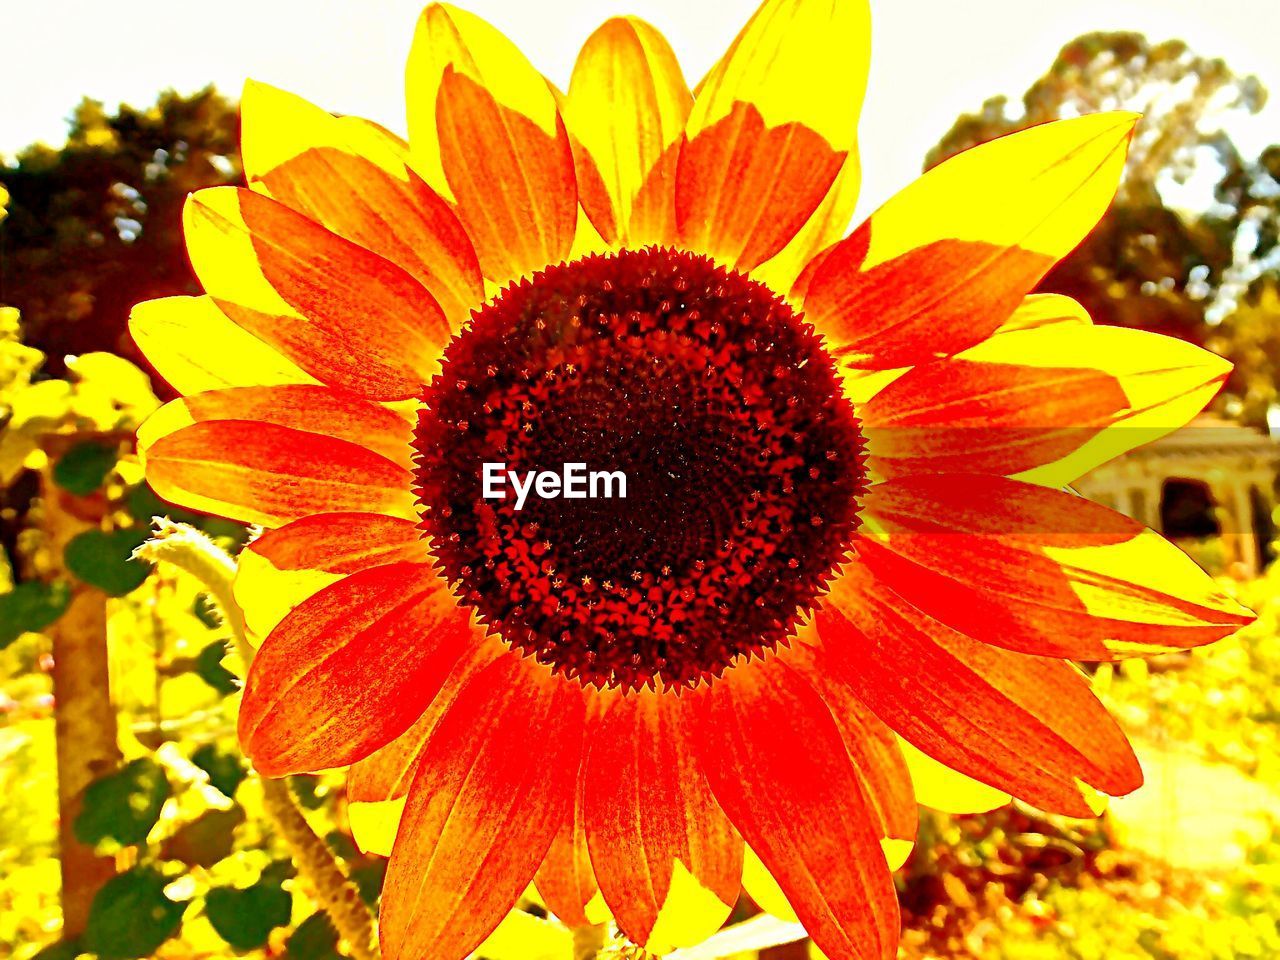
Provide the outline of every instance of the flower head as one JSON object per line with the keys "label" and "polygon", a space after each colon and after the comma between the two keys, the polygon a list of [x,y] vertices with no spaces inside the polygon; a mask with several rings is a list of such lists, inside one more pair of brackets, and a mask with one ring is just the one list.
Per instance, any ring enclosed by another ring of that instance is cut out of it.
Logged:
{"label": "flower head", "polygon": [[[1108,113],[1037,127],[965,153],[929,172],[844,238],[858,188],[855,133],[868,56],[865,3],[767,0],[693,94],[664,38],[641,20],[612,19],[589,38],[562,96],[491,26],[445,4],[422,13],[408,67],[409,140],[256,83],[244,91],[243,152],[249,186],[196,192],[184,215],[188,250],[206,295],[139,304],[131,328],[156,369],[185,396],[162,409],[138,435],[150,483],[171,501],[269,527],[243,554],[235,593],[260,644],[240,707],[240,741],[265,776],[349,765],[354,823],[390,806],[398,819],[381,911],[387,956],[463,957],[480,944],[533,879],[553,913],[574,924],[609,913],[632,941],[658,953],[706,935],[724,920],[744,881],[760,902],[796,915],[829,957],[893,957],[898,925],[891,871],[912,847],[918,801],[941,806],[995,804],[1012,794],[1052,811],[1088,816],[1095,793],[1126,794],[1142,781],[1132,750],[1069,660],[1106,660],[1211,642],[1251,619],[1184,556],[1142,525],[1062,489],[1091,466],[1185,423],[1221,385],[1227,365],[1190,345],[1137,331],[1095,328],[1070,299],[1029,293],[1104,213],[1119,177],[1134,116]],[[626,496],[579,494],[570,473],[588,466]],[[490,495],[489,471],[523,488],[520,498]]]}

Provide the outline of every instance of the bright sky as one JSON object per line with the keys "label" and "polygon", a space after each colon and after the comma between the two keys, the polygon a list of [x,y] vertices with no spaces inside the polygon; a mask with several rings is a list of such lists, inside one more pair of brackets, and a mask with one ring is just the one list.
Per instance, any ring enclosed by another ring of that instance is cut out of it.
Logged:
{"label": "bright sky", "polygon": [[[332,111],[369,116],[403,133],[402,69],[420,2],[416,0],[220,0],[215,5],[185,0],[40,0],[34,3],[6,4],[0,17],[0,153],[10,153],[33,140],[62,141],[65,117],[82,94],[107,102],[148,103],[166,85],[187,93],[210,81],[234,96],[248,76],[297,92]],[[1280,140],[1280,0],[873,0],[873,70],[861,130],[864,167],[863,213],[916,176],[925,153],[961,112],[976,109],[987,96],[1002,92],[1017,96],[1048,67],[1062,43],[1089,30],[1137,29],[1154,39],[1182,37],[1203,55],[1221,56],[1238,71],[1256,73],[1275,95],[1265,114],[1236,135],[1250,149]],[[555,83],[566,85],[577,48],[599,22],[616,13],[636,13],[658,26],[672,42],[691,82],[699,78],[749,15],[757,0],[460,0],[504,30]]]}

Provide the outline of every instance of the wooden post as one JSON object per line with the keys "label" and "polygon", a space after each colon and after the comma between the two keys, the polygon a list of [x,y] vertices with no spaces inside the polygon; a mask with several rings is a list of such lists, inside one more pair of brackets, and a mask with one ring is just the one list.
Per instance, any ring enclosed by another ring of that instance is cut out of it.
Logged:
{"label": "wooden post", "polygon": [[[83,791],[94,779],[119,767],[121,759],[117,738],[116,713],[110,697],[107,643],[106,594],[74,580],[68,609],[47,632],[52,639],[54,715],[55,721],[63,939],[73,939],[84,932],[93,898],[115,872],[114,858],[100,856],[76,839],[72,826],[80,811]],[[61,490],[53,481],[49,467],[40,474],[43,527],[56,574],[69,578],[62,559],[66,543],[80,532],[98,527],[103,510],[92,498],[77,498]]]}

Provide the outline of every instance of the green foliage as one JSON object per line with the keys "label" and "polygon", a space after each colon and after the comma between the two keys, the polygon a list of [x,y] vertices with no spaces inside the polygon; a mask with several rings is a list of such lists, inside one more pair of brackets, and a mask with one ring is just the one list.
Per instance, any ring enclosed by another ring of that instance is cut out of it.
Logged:
{"label": "green foliage", "polygon": [[235,949],[244,951],[263,947],[274,928],[288,925],[291,911],[291,899],[278,882],[265,878],[247,888],[215,887],[206,894],[205,911],[215,930]]}
{"label": "green foliage", "polygon": [[171,900],[164,892],[168,882],[158,870],[150,866],[138,866],[111,879],[95,897],[83,941],[84,948],[106,960],[131,960],[150,956],[178,930],[187,902]]}
{"label": "green foliage", "polygon": [[84,792],[82,811],[73,824],[75,835],[84,843],[92,845],[108,839],[125,846],[143,843],[159,818],[165,801],[171,796],[171,788],[162,768],[151,759],[144,757],[132,761],[119,770],[100,778],[89,785]]}
{"label": "green foliage", "polygon": [[47,583],[40,581],[30,581],[17,585],[7,593],[0,594],[0,649],[4,649],[25,632],[42,631],[55,622],[66,608],[70,598],[70,586],[64,582]]}
{"label": "green foliage", "polygon": [[241,687],[237,677],[223,665],[222,661],[227,651],[226,641],[215,640],[204,647],[195,659],[195,673],[210,686],[224,695],[236,692]]}
{"label": "green foliage", "polygon": [[226,810],[210,809],[195,819],[181,826],[164,844],[160,855],[165,859],[178,860],[190,866],[212,868],[219,862],[232,854],[234,849],[235,829],[245,822],[245,813],[241,807],[236,806]]}
{"label": "green foliage", "polygon": [[139,587],[146,579],[150,571],[149,564],[132,556],[134,551],[151,535],[148,527],[133,526],[110,531],[90,530],[75,536],[66,546],[64,557],[68,570],[84,582],[102,590],[110,596],[122,596]]}
{"label": "green foliage", "polygon": [[62,456],[55,465],[52,474],[55,482],[66,491],[77,496],[88,496],[100,488],[114,467],[119,457],[118,445],[87,441],[75,445]]}
{"label": "green foliage", "polygon": [[293,960],[340,960],[342,955],[337,951],[338,935],[327,915],[320,913],[315,913],[298,925],[287,941],[285,955]]}
{"label": "green foliage", "polygon": [[196,749],[191,756],[192,763],[207,773],[211,785],[217,789],[228,798],[234,798],[237,789],[247,775],[247,768],[236,753],[220,751],[214,744],[205,744]]}

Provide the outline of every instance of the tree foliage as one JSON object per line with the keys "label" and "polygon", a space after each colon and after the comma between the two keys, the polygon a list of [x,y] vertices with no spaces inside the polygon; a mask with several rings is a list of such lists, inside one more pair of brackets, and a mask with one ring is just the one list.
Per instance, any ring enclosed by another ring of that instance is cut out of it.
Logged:
{"label": "tree foliage", "polygon": [[[1238,75],[1222,60],[1198,55],[1179,39],[1154,44],[1139,33],[1102,32],[1083,35],[1064,46],[1049,70],[1026,91],[1019,109],[1002,96],[989,98],[978,112],[962,116],[926,157],[926,169],[974,146],[1039,123],[1097,111],[1123,109],[1141,113],[1116,201],[1096,231],[1043,280],[1042,290],[1067,294],[1082,302],[1097,322],[1149,329],[1216,346],[1233,361],[1246,352],[1215,328],[1259,278],[1279,266],[1276,229],[1280,221],[1280,147],[1270,147],[1255,159],[1241,154],[1230,134],[1231,128],[1263,107],[1267,93],[1256,77]],[[1263,414],[1246,396],[1262,394],[1275,363],[1263,367],[1244,363],[1230,385],[1236,410],[1255,420]]]}
{"label": "tree foliage", "polygon": [[99,102],[85,98],[74,111],[67,143],[58,149],[39,144],[23,149],[12,166],[0,168],[0,181],[10,194],[9,216],[0,228],[0,302],[22,311],[28,344],[50,355],[49,372],[60,375],[63,355],[103,350],[137,359],[125,329],[133,303],[156,296],[198,293],[184,250],[180,225],[182,204],[189,191],[239,180],[238,123],[235,107],[210,87],[188,97],[166,91],[151,108],[137,109],[123,104],[113,115]]}

